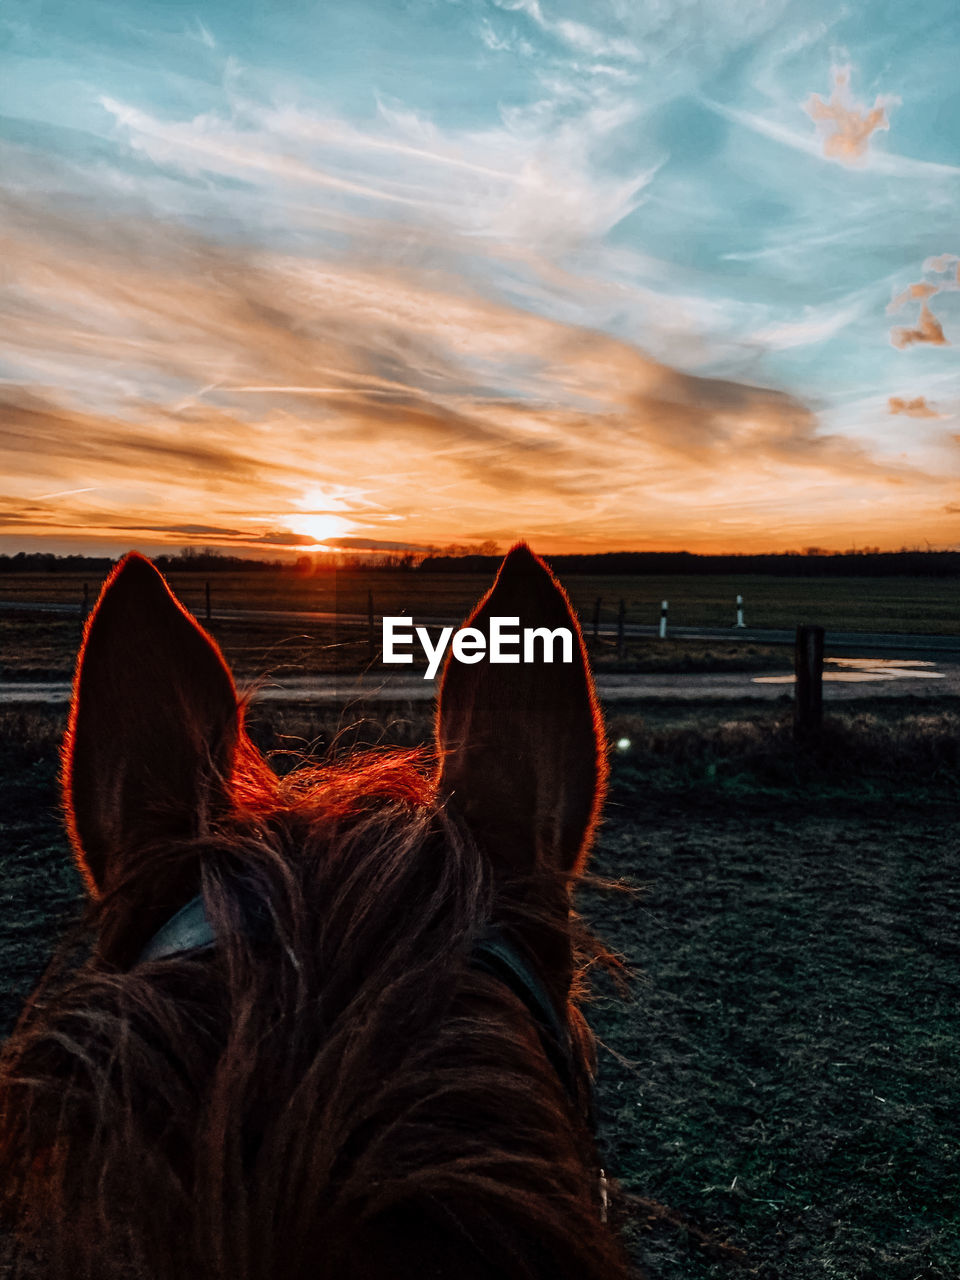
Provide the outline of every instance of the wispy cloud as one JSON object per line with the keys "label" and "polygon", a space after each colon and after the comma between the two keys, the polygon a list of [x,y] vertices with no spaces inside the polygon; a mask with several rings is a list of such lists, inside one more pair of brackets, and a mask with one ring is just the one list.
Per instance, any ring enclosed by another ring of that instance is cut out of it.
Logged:
{"label": "wispy cloud", "polygon": [[198,15],[194,19],[190,34],[207,48],[213,50],[217,48],[217,43],[214,37],[210,31]]}
{"label": "wispy cloud", "polygon": [[547,16],[539,0],[493,0],[497,7],[506,12],[521,14],[528,18],[543,32],[555,38],[574,52],[596,58],[613,57],[637,61],[642,60],[642,55],[636,44],[626,36],[611,36],[594,27],[582,22],[566,18],[552,18]]}
{"label": "wispy cloud", "polygon": [[482,18],[479,29],[481,41],[488,50],[498,53],[506,52],[528,57],[534,54],[533,45],[528,41],[523,39],[514,33],[507,34],[496,30],[488,18]]}
{"label": "wispy cloud", "polygon": [[100,100],[132,147],[158,164],[189,175],[208,174],[261,187],[275,203],[281,193],[321,191],[346,214],[406,219],[415,226],[446,227],[451,233],[545,251],[572,248],[603,236],[632,212],[658,170],[657,162],[626,174],[598,165],[596,155],[608,138],[636,118],[636,109],[625,96],[598,105],[590,91],[579,105],[560,120],[541,121],[505,112],[508,125],[442,134],[423,115],[380,100],[377,123],[363,130],[336,116],[290,105],[268,107],[252,100],[237,100],[230,115],[208,112],[183,120],[168,120],[106,95]]}
{"label": "wispy cloud", "polygon": [[809,346],[830,341],[861,316],[863,308],[858,304],[843,307],[807,308],[804,317],[798,320],[791,320],[765,326],[749,335],[749,340],[769,349],[780,350]]}
{"label": "wispy cloud", "polygon": [[190,172],[211,172],[226,176],[256,176],[268,182],[288,182],[326,189],[366,200],[413,205],[421,203],[416,196],[404,192],[402,183],[384,183],[378,186],[357,182],[275,149],[254,133],[242,132],[214,115],[199,116],[185,123],[166,121],[104,95],[100,103],[127,133],[132,146],[159,164],[175,164]]}
{"label": "wispy cloud", "polygon": [[433,549],[431,544],[412,543],[393,540],[376,539],[348,536],[340,538],[331,538],[322,540],[322,545],[345,550],[393,551],[408,552],[426,552]]}

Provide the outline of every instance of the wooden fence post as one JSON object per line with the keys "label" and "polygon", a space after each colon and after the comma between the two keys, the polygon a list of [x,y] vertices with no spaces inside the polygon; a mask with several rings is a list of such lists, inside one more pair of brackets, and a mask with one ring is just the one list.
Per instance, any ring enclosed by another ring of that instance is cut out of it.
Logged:
{"label": "wooden fence post", "polygon": [[618,660],[624,656],[625,644],[624,630],[626,610],[625,601],[621,599],[619,605],[618,613],[617,636],[617,654]]}
{"label": "wooden fence post", "polygon": [[595,601],[593,615],[593,638],[596,643],[598,639],[601,607],[602,601],[598,596]]}
{"label": "wooden fence post", "polygon": [[664,599],[661,603],[661,611],[659,627],[659,638],[664,640],[667,636],[668,601]]}
{"label": "wooden fence post", "polygon": [[372,590],[368,590],[368,645],[369,657],[372,662],[376,652],[374,624],[374,605],[373,601]]}
{"label": "wooden fence post", "polygon": [[815,625],[798,625],[796,633],[795,656],[795,673],[794,736],[797,741],[810,741],[818,734],[822,724],[822,708],[823,704],[822,683],[824,648],[824,627]]}

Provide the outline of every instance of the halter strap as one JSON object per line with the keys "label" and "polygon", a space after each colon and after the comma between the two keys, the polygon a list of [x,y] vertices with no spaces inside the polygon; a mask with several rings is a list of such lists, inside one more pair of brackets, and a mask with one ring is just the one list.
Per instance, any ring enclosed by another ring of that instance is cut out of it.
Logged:
{"label": "halter strap", "polygon": [[[545,1055],[562,1083],[569,1098],[575,1105],[579,1102],[571,1039],[543,982],[516,947],[498,927],[491,927],[475,943],[469,958],[470,965],[498,980],[524,1004],[535,1023]],[[216,946],[217,937],[208,917],[202,895],[198,894],[177,911],[149,940],[140,954],[138,963],[159,960],[191,951]]]}

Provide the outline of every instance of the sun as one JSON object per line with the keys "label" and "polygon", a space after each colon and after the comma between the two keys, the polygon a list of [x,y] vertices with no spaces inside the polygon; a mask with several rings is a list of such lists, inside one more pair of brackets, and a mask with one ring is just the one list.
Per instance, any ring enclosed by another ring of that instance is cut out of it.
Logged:
{"label": "sun", "polygon": [[293,532],[310,537],[319,543],[331,538],[341,537],[351,532],[355,526],[353,522],[343,517],[325,512],[313,512],[289,516],[287,523]]}

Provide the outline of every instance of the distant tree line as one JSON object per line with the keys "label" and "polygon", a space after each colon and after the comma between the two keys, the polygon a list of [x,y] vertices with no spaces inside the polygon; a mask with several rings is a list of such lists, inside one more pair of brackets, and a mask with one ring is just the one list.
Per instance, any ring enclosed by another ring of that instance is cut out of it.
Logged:
{"label": "distant tree line", "polygon": [[[41,552],[27,553],[22,552],[12,555],[0,555],[0,573],[56,573],[71,572],[108,573],[116,562],[116,558],[78,555],[59,555]],[[293,569],[293,565],[276,560],[250,559],[210,551],[196,552],[189,551],[181,554],[152,556],[152,561],[163,571],[182,570],[212,572],[276,571],[280,569]]]}
{"label": "distant tree line", "polygon": [[[208,548],[198,549],[188,548],[179,553],[150,555],[152,562],[164,573],[201,573],[205,574],[263,572],[295,574],[305,576],[336,570],[358,570],[374,568],[407,569],[415,567],[423,555],[407,551],[381,550],[360,552],[350,551],[329,551],[313,555],[302,554],[293,559],[247,558]],[[59,555],[43,552],[21,553],[0,555],[0,573],[27,573],[31,574],[77,572],[106,575],[116,562],[116,558],[76,555]]]}
{"label": "distant tree line", "polygon": [[[622,552],[544,556],[546,560],[559,575],[709,575],[756,574],[817,577],[890,576],[924,576],[947,577],[960,575],[960,551],[935,551],[903,550],[883,553],[877,549],[853,552],[831,553],[818,548],[809,548],[802,552],[709,555],[684,552]],[[418,567],[421,572],[494,573],[499,563],[499,557],[469,555],[461,557],[433,556],[425,558]]]}
{"label": "distant tree line", "polygon": [[50,553],[27,553],[22,552],[12,555],[0,554],[0,573],[27,573],[36,574],[45,572],[58,573],[74,571],[105,574],[113,567],[114,559],[107,557],[94,557],[79,555],[69,555],[61,556]]}
{"label": "distant tree line", "polygon": [[[558,575],[704,575],[757,574],[812,577],[893,576],[951,577],[960,575],[960,551],[908,550],[885,552],[873,548],[836,554],[812,546],[802,552],[709,555],[684,552],[621,552],[544,556]],[[430,573],[494,573],[501,560],[500,554],[433,554],[421,559],[409,553],[381,553],[369,558],[353,553],[327,553],[317,559],[303,554],[294,561],[245,558],[208,549],[189,549],[179,554],[153,556],[153,562],[164,572],[261,572],[310,574],[326,570],[399,569]],[[106,574],[115,562],[113,558],[23,552],[0,556],[0,573],[80,572]]]}

